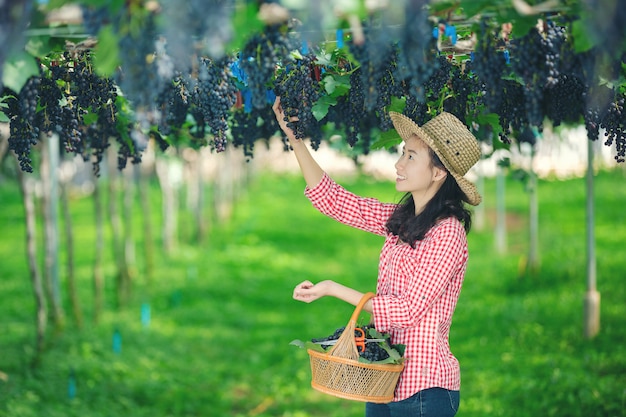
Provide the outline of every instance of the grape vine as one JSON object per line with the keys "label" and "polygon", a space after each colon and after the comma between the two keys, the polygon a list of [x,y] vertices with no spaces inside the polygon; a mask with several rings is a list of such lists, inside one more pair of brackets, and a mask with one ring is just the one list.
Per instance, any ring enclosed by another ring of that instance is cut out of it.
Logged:
{"label": "grape vine", "polygon": [[[587,19],[595,36],[608,42],[581,51],[576,46],[575,26],[581,19],[575,15],[548,13],[526,32],[503,35],[500,27],[486,18],[467,26],[467,34],[474,32],[477,40],[469,52],[444,52],[439,24],[453,16],[440,14],[433,20],[433,5],[426,0],[406,3],[401,24],[388,28],[390,15],[372,13],[361,19],[363,34],[361,41],[348,35],[339,42],[325,41],[318,45],[302,44],[301,24],[290,18],[264,22],[258,31],[249,34],[233,53],[223,48],[233,37],[234,0],[193,0],[180,7],[177,2],[166,0],[157,7],[133,1],[113,6],[81,6],[85,33],[97,38],[108,28],[115,34],[118,64],[108,75],[97,70],[94,58],[98,41],[54,51],[39,60],[40,73],[29,78],[17,92],[4,87],[2,110],[10,124],[9,148],[17,155],[22,170],[33,171],[31,150],[48,135],[58,134],[64,150],[92,161],[97,173],[105,150],[116,141],[119,169],[129,162],[138,163],[150,137],[155,138],[163,151],[170,146],[209,146],[221,153],[230,143],[252,159],[256,142],[280,133],[270,105],[279,94],[288,118],[298,138],[308,138],[316,150],[331,127],[360,153],[367,154],[377,138],[393,128],[388,115],[389,110],[401,111],[422,125],[440,111],[450,111],[469,126],[485,114],[496,114],[500,141],[508,143],[530,129],[541,130],[546,119],[554,125],[584,123],[590,141],[604,136],[604,144],[615,147],[617,162],[625,162],[624,109],[626,54],[605,45],[623,45],[625,29],[612,17],[605,28],[592,19]],[[3,14],[0,39],[19,41],[20,23]],[[332,88],[343,83],[347,88]]]}

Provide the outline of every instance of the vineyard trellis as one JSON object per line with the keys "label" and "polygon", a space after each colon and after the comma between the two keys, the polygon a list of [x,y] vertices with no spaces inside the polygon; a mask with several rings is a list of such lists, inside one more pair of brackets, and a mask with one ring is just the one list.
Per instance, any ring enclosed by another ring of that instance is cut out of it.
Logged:
{"label": "vineyard trellis", "polygon": [[[67,2],[58,0],[37,9],[31,20],[24,18],[35,5],[23,6],[21,17],[2,30],[7,41],[23,39],[28,52],[17,50],[4,66],[3,114],[12,127],[8,146],[18,155],[23,170],[31,170],[30,151],[44,133],[59,133],[64,149],[93,161],[95,171],[112,139],[119,143],[119,167],[138,162],[151,137],[163,148],[182,145],[208,146],[219,152],[231,143],[252,157],[255,142],[277,133],[270,106],[276,93],[281,93],[290,110],[301,117],[295,128],[308,136],[316,148],[327,130],[338,132],[360,153],[397,143],[387,116],[388,110],[399,110],[423,122],[443,110],[456,114],[470,127],[485,126],[495,136],[494,147],[509,145],[529,126],[541,130],[546,119],[555,125],[585,123],[590,140],[598,140],[602,128],[606,144],[615,146],[615,160],[623,162],[626,149],[624,134],[624,32],[620,2],[607,2],[600,26],[593,1],[564,1],[530,5],[520,1],[486,2],[404,1],[368,10],[364,3],[334,19],[336,31],[314,25],[312,18],[296,19],[313,13],[313,6],[304,10],[288,10],[273,2],[248,2],[229,0],[192,1],[177,10],[174,1],[85,1],[79,4],[80,15],[76,24],[38,23]],[[25,35],[17,28],[31,22]],[[19,2],[4,2],[7,9]],[[326,1],[317,14],[325,12]]]}
{"label": "vineyard trellis", "polygon": [[[159,150],[190,148],[223,152],[229,147],[241,148],[246,158],[254,158],[254,146],[279,132],[271,107],[276,95],[281,95],[287,115],[299,115],[293,127],[316,148],[328,137],[340,135],[353,153],[366,154],[372,149],[395,147],[399,142],[386,113],[391,110],[402,112],[422,124],[443,110],[457,115],[492,151],[524,142],[527,129],[542,131],[544,124],[559,125],[585,124],[589,141],[599,141],[602,131],[604,144],[615,147],[615,160],[623,163],[626,156],[626,114],[624,108],[626,89],[626,9],[616,0],[597,5],[593,0],[571,0],[538,2],[469,0],[455,1],[404,0],[395,2],[349,1],[289,1],[290,9],[275,1],[205,0],[176,1],[100,0],[42,2],[6,0],[0,4],[0,44],[14,46],[0,52],[0,121],[9,124],[8,148],[17,156],[22,171],[33,172],[33,150],[49,147],[52,138],[58,138],[61,149],[91,162],[97,177],[106,153],[116,152],[118,168],[140,163],[150,145]],[[119,270],[130,277],[123,250],[125,236],[116,231]],[[95,288],[102,287],[98,264],[94,276]],[[42,287],[38,272],[33,269],[34,288]],[[40,289],[37,296],[41,310],[47,307]],[[28,192],[24,192],[25,208],[30,207]]]}

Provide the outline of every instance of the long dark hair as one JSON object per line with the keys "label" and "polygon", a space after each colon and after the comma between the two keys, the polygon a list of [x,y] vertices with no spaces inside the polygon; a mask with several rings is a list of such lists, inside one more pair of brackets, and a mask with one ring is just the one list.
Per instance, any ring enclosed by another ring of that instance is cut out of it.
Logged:
{"label": "long dark hair", "polygon": [[[411,193],[406,193],[401,199],[397,207],[387,221],[386,226],[389,232],[398,236],[404,242],[409,244],[414,248],[417,241],[422,240],[426,234],[438,221],[450,217],[456,217],[464,226],[466,233],[471,230],[471,213],[466,207],[463,200],[466,197],[449,171],[443,184],[433,197],[419,214],[415,215],[415,204]],[[429,148],[432,166],[447,170],[437,155]]]}

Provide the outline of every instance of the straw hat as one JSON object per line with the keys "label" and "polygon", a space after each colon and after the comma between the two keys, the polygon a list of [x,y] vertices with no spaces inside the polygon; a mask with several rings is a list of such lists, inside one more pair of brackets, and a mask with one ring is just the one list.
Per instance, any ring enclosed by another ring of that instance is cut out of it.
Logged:
{"label": "straw hat", "polygon": [[464,178],[465,173],[480,159],[481,154],[478,142],[474,136],[460,120],[450,113],[443,112],[420,127],[412,120],[405,115],[395,112],[390,112],[390,117],[396,130],[402,139],[406,140],[415,135],[424,141],[438,156],[444,165],[454,178],[465,195],[465,201],[472,205],[478,205],[482,199],[474,184]]}

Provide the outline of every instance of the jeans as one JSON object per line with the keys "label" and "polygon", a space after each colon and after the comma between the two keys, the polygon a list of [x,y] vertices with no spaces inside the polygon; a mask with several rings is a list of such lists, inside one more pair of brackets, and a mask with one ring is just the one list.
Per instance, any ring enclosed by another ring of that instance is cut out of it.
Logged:
{"label": "jeans", "polygon": [[430,388],[418,392],[412,396],[401,401],[383,404],[371,403],[366,403],[366,417],[452,417],[457,413],[460,402],[460,392],[447,390],[442,388]]}

